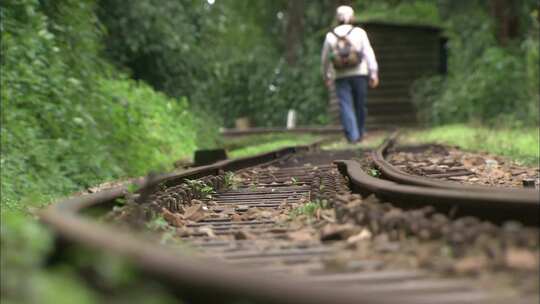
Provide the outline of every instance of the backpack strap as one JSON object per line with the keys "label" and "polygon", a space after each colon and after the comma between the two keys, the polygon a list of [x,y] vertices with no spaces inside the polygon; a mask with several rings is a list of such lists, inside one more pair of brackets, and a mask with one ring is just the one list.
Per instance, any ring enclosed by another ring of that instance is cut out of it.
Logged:
{"label": "backpack strap", "polygon": [[342,36],[338,35],[335,31],[335,29],[334,27],[330,33],[331,33],[339,39],[342,39],[346,37],[356,28],[355,26],[351,26],[351,27],[348,32],[344,35]]}

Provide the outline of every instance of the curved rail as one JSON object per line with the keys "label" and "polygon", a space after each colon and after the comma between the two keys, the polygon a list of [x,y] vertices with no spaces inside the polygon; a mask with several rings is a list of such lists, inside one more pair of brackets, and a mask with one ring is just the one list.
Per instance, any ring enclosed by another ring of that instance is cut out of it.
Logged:
{"label": "curved rail", "polygon": [[424,177],[411,175],[400,170],[395,167],[386,160],[385,156],[390,148],[394,145],[397,135],[394,134],[381,145],[378,149],[374,150],[371,154],[374,164],[380,171],[382,176],[386,179],[405,185],[412,185],[433,188],[450,189],[463,192],[473,192],[484,193],[485,196],[490,197],[492,201],[500,201],[501,198],[509,203],[534,204],[538,205],[540,202],[540,194],[538,190],[532,189],[515,189],[501,188],[477,185],[467,185],[440,181]]}
{"label": "curved rail", "polygon": [[453,189],[431,188],[398,184],[394,182],[373,177],[365,173],[357,161],[336,161],[343,174],[349,176],[353,189],[365,195],[371,193],[382,199],[404,208],[430,205],[441,211],[446,212],[453,210],[456,215],[470,215],[498,222],[509,220],[517,220],[530,225],[538,225],[540,221],[540,205],[537,199],[534,203],[514,201],[511,192],[496,195],[486,192],[466,192]]}
{"label": "curved rail", "polygon": [[[210,289],[212,299],[219,301],[219,296],[241,296],[242,298],[264,303],[313,303],[318,304],[335,303],[339,304],[362,303],[415,303],[414,298],[405,301],[397,292],[386,293],[353,290],[320,286],[314,289],[312,284],[301,279],[289,277],[280,278],[265,276],[256,273],[244,271],[235,267],[217,263],[210,263],[206,260],[180,253],[171,249],[148,242],[129,233],[120,231],[114,227],[83,217],[80,212],[88,208],[101,206],[123,196],[127,190],[127,186],[120,186],[112,189],[68,199],[50,206],[40,213],[41,220],[53,229],[58,236],[65,240],[89,247],[102,249],[119,255],[133,262],[146,272],[159,278],[172,286],[179,287],[195,295],[207,294]],[[288,148],[251,157],[222,161],[215,164],[196,168],[179,173],[166,174],[146,179],[140,179],[134,182],[142,186],[141,193],[160,183],[169,186],[176,185],[187,179],[198,178],[207,175],[213,175],[223,171],[242,169],[279,160],[298,152],[308,150],[311,146]]]}
{"label": "curved rail", "polygon": [[380,198],[403,208],[412,208],[430,205],[442,212],[450,213],[456,216],[462,216],[469,215],[496,222],[511,220],[516,220],[528,225],[540,225],[540,194],[538,190],[530,189],[509,189],[457,184],[433,180],[408,174],[397,169],[386,161],[384,156],[398,135],[394,134],[377,149],[372,152],[372,157],[376,167],[380,170],[383,179],[373,177],[365,173],[359,163],[355,161],[336,161],[341,172],[350,178],[352,189],[365,195],[373,193]]}
{"label": "curved rail", "polygon": [[[65,240],[85,246],[102,249],[119,255],[138,265],[143,271],[159,278],[170,286],[187,290],[192,295],[205,295],[216,302],[224,296],[240,296],[244,299],[265,303],[391,303],[415,303],[414,298],[405,298],[397,292],[375,292],[320,286],[314,287],[311,283],[300,278],[263,276],[258,273],[248,272],[233,266],[212,262],[181,253],[177,250],[160,246],[108,225],[83,217],[80,213],[85,209],[106,205],[123,196],[127,190],[127,186],[120,186],[112,189],[68,199],[49,207],[40,214],[41,220],[52,228],[58,236]],[[405,202],[409,205],[438,201],[435,206],[445,208],[459,208],[475,215],[490,215],[494,217],[505,208],[504,217],[524,219],[525,222],[538,224],[538,204],[516,203],[509,206],[501,196],[494,201],[484,193],[468,193],[465,198],[457,192],[449,189],[436,189],[414,186],[399,185],[393,182],[374,178],[364,173],[356,161],[338,161],[338,168],[348,176],[354,189],[364,193],[372,192],[384,199],[394,202]],[[136,184],[141,185],[140,195],[159,184],[170,186],[178,185],[187,179],[194,179],[209,175],[217,175],[225,171],[232,171],[269,163],[286,158],[298,152],[309,150],[312,145],[292,148],[286,148],[252,157],[223,161],[207,166],[194,168],[186,171],[167,174],[136,180]]]}

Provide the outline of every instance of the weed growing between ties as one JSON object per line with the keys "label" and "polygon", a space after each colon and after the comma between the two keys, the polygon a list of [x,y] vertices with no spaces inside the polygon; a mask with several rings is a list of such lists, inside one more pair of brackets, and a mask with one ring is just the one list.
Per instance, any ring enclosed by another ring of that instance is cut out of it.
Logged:
{"label": "weed growing between ties", "polygon": [[327,209],[331,207],[328,201],[326,200],[314,200],[301,205],[290,211],[290,217],[294,219],[295,218],[301,215],[304,215],[308,217],[314,217],[319,209]]}
{"label": "weed growing between ties", "polygon": [[216,193],[215,189],[210,185],[201,180],[186,180],[186,182],[195,192],[199,192],[201,194],[202,198],[208,198],[208,199],[212,198],[212,194]]}
{"label": "weed growing between ties", "polygon": [[377,178],[381,176],[381,172],[378,169],[374,168],[369,168],[367,172],[369,176],[375,177]]}
{"label": "weed growing between ties", "polygon": [[225,187],[226,189],[237,190],[238,188],[238,186],[242,179],[233,172],[229,172],[231,171],[225,173],[224,178]]}

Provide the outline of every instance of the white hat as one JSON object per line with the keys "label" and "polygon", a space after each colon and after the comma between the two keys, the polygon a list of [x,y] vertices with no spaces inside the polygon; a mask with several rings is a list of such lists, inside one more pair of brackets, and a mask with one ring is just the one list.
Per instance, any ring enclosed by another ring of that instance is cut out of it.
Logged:
{"label": "white hat", "polygon": [[348,23],[351,22],[354,15],[354,11],[352,7],[344,5],[343,6],[339,6],[336,11],[336,18],[338,22]]}

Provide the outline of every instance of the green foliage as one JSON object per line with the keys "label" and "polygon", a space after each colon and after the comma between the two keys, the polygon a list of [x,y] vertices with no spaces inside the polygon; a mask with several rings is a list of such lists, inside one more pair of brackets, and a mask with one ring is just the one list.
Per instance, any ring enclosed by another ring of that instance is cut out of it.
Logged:
{"label": "green foliage", "polygon": [[414,96],[424,120],[435,124],[476,121],[493,125],[501,124],[522,126],[538,124],[538,92],[534,93],[531,82],[526,73],[526,63],[517,55],[498,47],[493,47],[485,50],[481,57],[474,62],[468,73],[457,72],[450,75],[448,79],[437,77],[421,81],[417,84]]}
{"label": "green foliage", "polygon": [[128,66],[136,79],[143,79],[156,88],[164,91],[171,95],[182,96],[194,88],[194,80],[205,74],[204,59],[205,50],[200,48],[199,42],[205,34],[203,30],[211,21],[201,16],[206,9],[203,1],[193,1],[147,0],[141,1],[101,0],[99,4],[99,17],[108,30],[105,39],[108,56],[121,67]]}
{"label": "green foliage", "polygon": [[[423,121],[433,124],[464,122],[479,122],[490,125],[534,126],[539,124],[539,89],[540,79],[538,73],[538,40],[539,26],[535,16],[538,11],[534,10],[522,23],[532,25],[524,33],[523,40],[512,41],[509,47],[501,47],[496,40],[494,26],[484,6],[475,6],[473,2],[467,10],[448,16],[447,24],[450,48],[449,73],[447,79],[439,76],[418,80],[412,91]],[[528,8],[523,3],[522,8]]]}
{"label": "green foliage", "polygon": [[148,230],[160,231],[164,231],[168,229],[170,227],[169,226],[166,220],[161,216],[155,216],[154,218],[146,223],[146,228],[150,229]]}
{"label": "green foliage", "polygon": [[224,180],[225,188],[227,189],[231,189],[236,190],[238,187],[238,182],[235,178],[235,174],[233,172],[227,171],[224,176]]}
{"label": "green foliage", "polygon": [[330,208],[328,201],[324,200],[314,200],[316,201],[311,201],[300,206],[296,208],[291,211],[291,217],[296,217],[301,215],[305,215],[309,217],[314,217],[318,209],[325,209]]}
{"label": "green foliage", "polygon": [[404,140],[415,143],[436,142],[453,145],[458,145],[464,149],[478,151],[484,151],[499,155],[510,157],[513,160],[527,164],[539,166],[540,156],[540,130],[538,127],[525,129],[496,129],[470,125],[457,124],[438,127],[433,129],[422,131],[412,132],[406,135]]}
{"label": "green foliage", "polygon": [[400,23],[409,23],[431,25],[437,25],[441,23],[440,16],[436,1],[430,0],[412,0],[402,1],[398,0],[372,1],[359,0],[354,2],[354,6],[357,12],[357,19],[360,21],[382,21]]}
{"label": "green foliage", "polygon": [[108,130],[103,130],[102,134],[106,134],[105,141],[114,145],[110,151],[116,162],[128,175],[144,175],[149,169],[158,170],[165,164],[169,164],[181,157],[189,156],[197,147],[196,128],[196,119],[190,112],[186,99],[174,100],[154,91],[146,84],[129,80],[111,80],[103,79],[100,83],[103,94],[101,105],[101,116],[97,117],[101,125],[109,125]]}
{"label": "green foliage", "polygon": [[[52,244],[52,239],[37,223],[29,222],[21,214],[1,212],[1,227],[0,231],[1,239],[0,247],[2,252],[0,268],[1,272],[2,280],[0,280],[2,297],[13,300],[24,297],[27,302],[36,296],[33,283],[27,284],[38,273],[37,269],[44,263],[43,257],[48,251]],[[26,289],[30,286],[30,290]]]}
{"label": "green foliage", "polygon": [[47,256],[53,247],[53,239],[44,227],[36,222],[28,220],[27,215],[17,212],[2,210],[0,223],[1,227],[0,232],[0,249],[2,253],[0,257],[0,284],[2,297],[0,301],[7,303],[98,303],[95,295],[85,287],[84,283],[70,270],[65,268],[52,271],[43,271]]}
{"label": "green foliage", "polygon": [[141,175],[182,157],[188,156],[197,148],[195,140],[201,129],[205,128],[207,146],[215,139],[215,130],[211,125],[199,121],[191,115],[186,99],[174,100],[155,92],[146,84],[121,78],[115,79],[114,72],[99,56],[99,26],[96,22],[91,2],[68,1],[40,2],[28,1],[7,1],[2,10],[3,27],[1,92],[2,112],[2,205],[12,208],[17,208],[15,201],[23,201],[25,205],[31,204],[109,179],[125,176]]}
{"label": "green foliage", "polygon": [[[8,1],[2,9],[2,59],[1,63],[2,141],[2,203],[17,197],[35,198],[33,193],[43,193],[64,192],[80,184],[95,183],[98,178],[98,171],[109,163],[103,149],[88,139],[100,137],[93,115],[88,111],[95,94],[91,89],[95,83],[94,78],[101,68],[101,63],[92,50],[97,48],[96,41],[85,42],[90,52],[80,52],[79,57],[83,67],[71,65],[69,58],[73,57],[69,48],[65,50],[64,45],[69,35],[64,32],[57,34],[50,29],[58,30],[64,25],[59,20],[61,14],[69,10],[75,17],[92,21],[92,5],[71,0],[56,4],[58,12],[51,18],[43,13],[42,8],[37,1]],[[80,35],[91,37],[98,35],[97,30],[92,22],[76,23],[70,16],[65,25]],[[73,167],[89,154],[88,150],[93,150],[93,157],[89,157],[81,166]],[[83,65],[92,61],[96,61],[92,69],[88,69]]]}
{"label": "green foliage", "polygon": [[[185,96],[198,108],[222,119],[226,126],[232,126],[237,117],[249,116],[257,126],[281,126],[285,124],[286,113],[290,109],[296,109],[299,114],[298,119],[300,124],[320,124],[328,121],[326,114],[326,91],[322,83],[320,74],[319,57],[321,38],[320,25],[315,32],[310,32],[300,62],[294,67],[288,65],[283,58],[283,34],[284,20],[277,15],[287,6],[285,1],[217,1],[211,6],[202,1],[151,0],[131,1],[100,1],[100,17],[107,29],[106,43],[108,52],[117,65],[128,68],[135,78],[143,79],[156,88],[172,96]],[[318,10],[308,9],[309,14],[321,14]],[[316,8],[320,4],[310,4],[309,8]],[[314,20],[320,20],[319,16],[314,16]]]}
{"label": "green foliage", "polygon": [[191,115],[186,99],[172,99],[154,91],[148,85],[121,77],[101,56],[101,27],[96,18],[92,1],[65,0],[59,1],[9,0],[2,2],[0,12],[2,39],[0,58],[1,140],[1,250],[1,274],[2,302],[27,303],[91,303],[99,301],[69,266],[44,270],[45,259],[52,246],[51,235],[28,214],[22,211],[103,181],[126,176],[141,175],[189,155],[197,148],[195,141],[198,134],[206,134],[206,144],[211,145],[217,129],[211,123],[199,121]]}
{"label": "green foliage", "polygon": [[195,191],[200,193],[203,198],[211,198],[213,193],[215,193],[215,189],[210,185],[206,184],[204,181],[200,180],[189,180],[189,179],[185,181],[189,186],[193,188]]}
{"label": "green foliage", "polygon": [[381,172],[377,169],[376,169],[373,168],[369,169],[367,173],[371,176],[377,178],[381,176]]}

